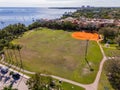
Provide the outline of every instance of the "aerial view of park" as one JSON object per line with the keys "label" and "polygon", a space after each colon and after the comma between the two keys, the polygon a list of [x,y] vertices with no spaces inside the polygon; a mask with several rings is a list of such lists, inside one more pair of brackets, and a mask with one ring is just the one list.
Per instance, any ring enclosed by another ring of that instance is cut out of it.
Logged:
{"label": "aerial view of park", "polygon": [[93,0],[94,1],[86,0],[67,0],[63,1],[59,0],[23,0],[19,1],[13,0],[7,0],[3,1],[0,1],[0,90],[120,90],[120,1],[118,0],[115,3],[113,0],[107,1],[101,0],[103,1]]}

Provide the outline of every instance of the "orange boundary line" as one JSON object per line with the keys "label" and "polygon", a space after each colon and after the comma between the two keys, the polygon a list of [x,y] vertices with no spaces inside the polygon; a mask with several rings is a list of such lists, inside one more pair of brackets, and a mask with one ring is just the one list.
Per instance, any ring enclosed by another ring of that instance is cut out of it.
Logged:
{"label": "orange boundary line", "polygon": [[73,34],[72,32],[72,37],[76,39],[85,40],[91,40],[98,41],[99,39],[99,35],[97,33],[93,33],[81,32],[74,32]]}

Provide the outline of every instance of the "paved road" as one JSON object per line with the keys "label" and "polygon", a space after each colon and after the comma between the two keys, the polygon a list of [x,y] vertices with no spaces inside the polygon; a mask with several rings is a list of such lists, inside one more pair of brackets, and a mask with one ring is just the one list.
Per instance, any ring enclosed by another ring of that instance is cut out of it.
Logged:
{"label": "paved road", "polygon": [[[60,77],[52,75],[48,75],[56,79],[61,80],[65,82],[71,83],[71,84],[79,86],[85,88],[87,90],[97,90],[100,78],[103,66],[104,62],[108,59],[107,58],[102,47],[99,42],[97,42],[100,48],[101,52],[103,56],[103,59],[101,61],[98,72],[96,76],[95,81],[91,84],[83,84],[70,80]],[[35,72],[32,72],[25,70],[22,69],[23,72],[30,74],[35,74]],[[4,64],[8,64],[4,62],[4,55],[2,55],[2,60],[1,60]],[[17,70],[21,69],[17,67],[13,65],[10,66],[14,68],[15,67],[16,67]],[[23,76],[28,79],[29,78],[31,78],[25,75]],[[43,74],[41,74],[45,76],[47,75]],[[25,88],[24,90],[26,90]],[[12,69],[11,68],[11,70],[12,70]],[[21,90],[21,89],[20,88],[20,90]],[[23,89],[22,88],[22,90],[23,90]]]}

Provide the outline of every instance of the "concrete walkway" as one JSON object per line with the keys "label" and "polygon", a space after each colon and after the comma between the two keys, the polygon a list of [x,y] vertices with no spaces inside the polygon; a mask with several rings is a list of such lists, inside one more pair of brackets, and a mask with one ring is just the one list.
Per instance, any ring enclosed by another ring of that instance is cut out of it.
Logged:
{"label": "concrete walkway", "polygon": [[[60,77],[52,75],[48,75],[56,79],[61,80],[65,82],[70,83],[74,85],[82,87],[86,89],[87,90],[97,90],[100,78],[102,70],[104,63],[107,59],[107,58],[102,47],[99,42],[97,42],[100,48],[101,52],[103,56],[103,58],[100,64],[98,72],[94,81],[92,84],[83,84],[70,80]],[[26,70],[21,69],[21,71],[22,71],[28,74],[35,74],[35,72],[31,72]],[[6,65],[8,64],[4,62],[4,55],[2,55],[2,60],[1,58],[2,63],[6,64]],[[16,70],[20,70],[20,68],[19,68],[13,65],[10,66],[13,68],[15,68],[16,67]],[[28,79],[29,78],[31,78],[25,75],[23,76]],[[41,74],[45,76],[47,75],[43,74]],[[21,72],[20,74],[22,74]],[[11,70],[12,70],[12,69],[11,68]],[[25,90],[25,89],[24,88],[24,90]]]}

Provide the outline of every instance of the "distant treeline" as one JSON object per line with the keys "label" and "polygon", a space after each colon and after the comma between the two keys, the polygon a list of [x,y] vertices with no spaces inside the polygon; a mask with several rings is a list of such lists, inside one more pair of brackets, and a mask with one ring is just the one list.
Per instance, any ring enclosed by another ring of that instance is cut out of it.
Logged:
{"label": "distant treeline", "polygon": [[89,9],[93,8],[91,9],[95,8],[93,9],[100,8],[109,8],[107,9],[112,8],[120,8],[120,7],[98,7],[88,6],[90,5],[84,6],[84,5],[80,7],[49,7],[49,9],[77,9],[75,10],[80,9],[87,9],[85,8]]}
{"label": "distant treeline", "polygon": [[82,7],[49,7],[49,9],[80,9]]}
{"label": "distant treeline", "polygon": [[78,30],[78,25],[77,24],[73,24],[70,22],[60,22],[49,20],[51,21],[37,21],[28,26],[28,29],[31,29],[29,30],[40,27],[45,27],[53,29],[61,29],[69,31],[71,31],[75,30],[73,31]]}
{"label": "distant treeline", "polygon": [[81,8],[71,14],[71,12],[69,13],[70,12],[65,12],[65,14],[63,14],[62,18],[71,17],[79,18],[82,17],[89,18],[93,18],[108,19],[120,19],[120,7],[96,7],[92,8]]}
{"label": "distant treeline", "polygon": [[49,20],[47,21],[43,20],[41,21],[37,21],[28,26],[28,29],[31,29],[29,30],[40,27],[45,27],[53,29],[61,29],[67,31],[84,31],[82,30],[89,32],[98,32],[99,29],[103,27],[115,27],[115,25],[113,24],[107,24],[103,25],[99,26],[101,25],[97,26],[99,25],[95,25],[91,23],[90,23],[86,25],[84,25],[81,23],[82,24],[73,23],[69,21],[65,21],[53,20]]}

